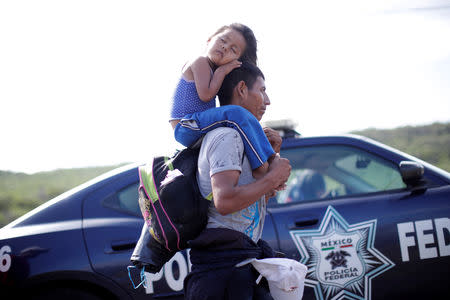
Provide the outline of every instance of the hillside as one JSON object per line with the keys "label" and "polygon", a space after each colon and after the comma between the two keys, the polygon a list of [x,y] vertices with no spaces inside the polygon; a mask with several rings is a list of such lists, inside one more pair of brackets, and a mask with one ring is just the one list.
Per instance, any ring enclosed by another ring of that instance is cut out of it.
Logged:
{"label": "hillside", "polygon": [[430,125],[422,126],[409,126],[386,130],[372,129],[368,129],[361,131],[356,131],[351,133],[365,136],[400,150],[423,160],[450,172],[450,122],[445,123],[434,123]]}
{"label": "hillside", "polygon": [[[99,167],[72,169],[64,169],[47,172],[42,172],[30,175],[22,173],[0,171],[0,228],[13,220],[39,205],[68,190],[118,166],[107,166]],[[450,122],[447,123],[435,123],[430,125],[414,127],[410,126],[387,130],[372,129],[350,132],[365,136],[403,151],[450,172]]]}
{"label": "hillside", "polygon": [[30,175],[22,173],[17,173],[5,171],[0,171],[0,228],[32,209],[66,191],[110,170],[118,166],[108,166],[106,167],[99,167],[72,169],[64,169],[47,172],[41,172]]}

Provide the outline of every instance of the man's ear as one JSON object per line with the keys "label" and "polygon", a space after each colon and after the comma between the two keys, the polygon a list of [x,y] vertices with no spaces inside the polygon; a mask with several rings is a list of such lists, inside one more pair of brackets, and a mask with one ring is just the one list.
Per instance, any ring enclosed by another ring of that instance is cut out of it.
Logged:
{"label": "man's ear", "polygon": [[238,95],[241,99],[246,99],[248,94],[248,89],[245,82],[242,80],[237,84],[236,88]]}

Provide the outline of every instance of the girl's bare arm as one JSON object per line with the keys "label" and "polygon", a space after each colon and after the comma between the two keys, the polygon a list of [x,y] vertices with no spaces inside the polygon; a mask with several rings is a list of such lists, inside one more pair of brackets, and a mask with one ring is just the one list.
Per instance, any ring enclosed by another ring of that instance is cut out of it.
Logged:
{"label": "girl's bare arm", "polygon": [[207,102],[214,98],[217,94],[226,75],[230,72],[235,68],[240,66],[242,64],[236,60],[229,63],[225,65],[218,67],[211,76],[211,68],[208,61],[206,57],[199,57],[192,63],[191,68],[197,91],[199,96],[202,101]]}

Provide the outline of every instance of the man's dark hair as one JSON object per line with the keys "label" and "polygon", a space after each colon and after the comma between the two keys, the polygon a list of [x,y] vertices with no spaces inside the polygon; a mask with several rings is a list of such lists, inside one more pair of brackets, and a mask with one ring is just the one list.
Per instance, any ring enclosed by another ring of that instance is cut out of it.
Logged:
{"label": "man's dark hair", "polygon": [[232,99],[233,91],[236,86],[240,81],[244,81],[247,87],[250,89],[252,88],[258,76],[261,76],[264,80],[265,78],[262,72],[258,67],[253,64],[247,62],[243,62],[241,66],[233,70],[225,77],[221,87],[218,93],[219,102],[221,106],[228,105],[230,104]]}
{"label": "man's dark hair", "polygon": [[246,47],[239,60],[244,62],[245,61],[249,62],[255,65],[257,64],[257,41],[252,30],[247,26],[240,23],[231,23],[233,24],[223,26],[216,31],[210,38],[214,37],[214,36],[223,32],[228,29],[231,29],[237,31],[242,34],[246,42]]}

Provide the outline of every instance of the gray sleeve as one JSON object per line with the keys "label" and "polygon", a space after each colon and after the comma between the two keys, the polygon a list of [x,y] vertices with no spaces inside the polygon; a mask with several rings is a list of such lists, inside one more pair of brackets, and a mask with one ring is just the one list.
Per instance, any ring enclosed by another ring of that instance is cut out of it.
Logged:
{"label": "gray sleeve", "polygon": [[223,171],[234,170],[241,172],[241,166],[244,148],[242,140],[237,131],[231,128],[221,128],[214,130],[215,136],[211,140],[211,142],[208,148],[207,155],[210,167],[210,176]]}

